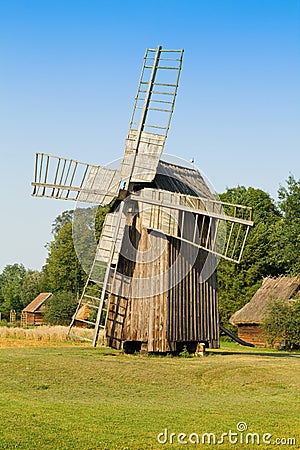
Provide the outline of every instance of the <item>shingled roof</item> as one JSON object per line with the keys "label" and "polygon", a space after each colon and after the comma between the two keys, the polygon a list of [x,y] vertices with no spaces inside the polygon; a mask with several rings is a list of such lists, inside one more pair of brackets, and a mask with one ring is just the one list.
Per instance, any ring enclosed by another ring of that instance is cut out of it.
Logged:
{"label": "shingled roof", "polygon": [[52,293],[40,293],[36,298],[23,309],[23,313],[24,312],[34,313],[48,298],[52,296]]}
{"label": "shingled roof", "polygon": [[293,277],[281,276],[277,278],[268,277],[263,280],[263,284],[257,291],[249,302],[242,308],[233,314],[229,321],[234,325],[251,324],[261,324],[264,320],[265,315],[269,304],[274,301],[279,300],[286,301],[295,296],[298,291],[300,291],[300,276]]}

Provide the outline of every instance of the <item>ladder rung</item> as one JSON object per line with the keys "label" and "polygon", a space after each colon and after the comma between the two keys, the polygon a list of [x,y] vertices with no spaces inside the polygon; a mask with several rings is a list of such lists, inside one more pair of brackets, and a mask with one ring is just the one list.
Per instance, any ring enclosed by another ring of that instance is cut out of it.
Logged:
{"label": "ladder rung", "polygon": [[81,304],[90,308],[96,309],[96,311],[99,307],[99,306],[92,304],[84,302],[81,302]]}
{"label": "ladder rung", "polygon": [[121,308],[126,310],[127,308],[127,304],[126,306],[120,305],[118,305],[118,308]]}
{"label": "ladder rung", "polygon": [[[161,58],[160,56],[159,61],[181,61],[181,59],[179,58]],[[148,60],[153,60],[156,59],[152,56],[147,56],[146,59],[146,60],[150,59]]]}
{"label": "ladder rung", "polygon": [[84,294],[84,298],[85,297],[93,300],[100,301],[100,298],[86,294]]}
{"label": "ladder rung", "polygon": [[179,67],[163,66],[159,66],[158,64],[157,69],[162,69],[173,70],[177,70],[178,72],[179,68]]}
{"label": "ladder rung", "polygon": [[148,110],[158,111],[162,112],[166,112],[170,113],[173,111],[171,110],[166,109],[158,108],[149,107]]}
{"label": "ladder rung", "polygon": [[[162,66],[160,66],[158,64],[157,69],[166,69],[177,70],[180,68],[176,67]],[[153,66],[145,65],[144,68],[148,69],[152,69]]]}
{"label": "ladder rung", "polygon": [[85,323],[95,326],[95,322],[92,322],[85,319],[80,319],[75,317],[75,321],[79,321]]}
{"label": "ladder rung", "polygon": [[[150,110],[155,111],[166,112],[171,113],[172,111],[173,110],[169,110],[158,108],[148,107],[148,111]],[[138,106],[137,104],[136,109],[143,109],[143,106]]]}
{"label": "ladder rung", "polygon": [[122,342],[122,339],[114,336],[108,335],[110,336],[106,336],[106,338],[113,340],[117,340],[116,341]]}
{"label": "ladder rung", "polygon": [[166,130],[167,127],[165,127],[154,125],[148,124],[144,124],[144,127],[154,128]]}
{"label": "ladder rung", "polygon": [[[152,86],[153,85],[159,86],[172,87],[176,88],[177,86],[176,84],[170,83],[153,82]],[[143,81],[141,82],[140,83],[140,84],[144,84],[148,85],[150,83],[147,81]]]}
{"label": "ladder rung", "polygon": [[161,86],[170,87],[177,88],[177,85],[175,84],[164,83],[158,82],[154,82],[153,85],[157,86]]}
{"label": "ladder rung", "polygon": [[167,95],[174,97],[174,94],[176,93],[172,92],[168,92],[160,91],[152,90],[151,92],[152,94]]}
{"label": "ladder rung", "polygon": [[[173,92],[166,92],[153,90],[152,89],[151,94],[167,95],[174,97],[175,93]],[[139,92],[144,93],[148,92],[145,90],[139,90]]]}
{"label": "ladder rung", "polygon": [[[178,53],[182,54],[183,52],[183,50],[182,49],[178,50],[174,49],[162,49],[161,48],[160,53]],[[157,51],[155,50],[150,50],[153,51]]]}
{"label": "ladder rung", "polygon": [[81,340],[87,341],[89,342],[93,342],[92,339],[87,338],[76,334],[72,332],[68,335],[71,337],[75,337]]}
{"label": "ladder rung", "polygon": [[115,319],[108,318],[107,320],[114,323],[114,324],[123,325],[123,322],[119,321],[114,318]]}
{"label": "ladder rung", "polygon": [[95,283],[99,285],[102,285],[103,287],[103,282],[90,278],[90,282],[91,280],[94,284]]}
{"label": "ladder rung", "polygon": [[96,254],[94,262],[94,266],[97,262],[98,265],[102,265],[106,267],[107,265],[107,263],[101,260],[97,259],[97,254]]}
{"label": "ladder rung", "polygon": [[95,262],[95,263],[92,270],[95,268],[98,269],[106,269],[107,265],[108,264],[100,259],[96,259]]}
{"label": "ladder rung", "polygon": [[117,313],[116,311],[110,310],[109,312],[114,314],[120,317],[126,317],[126,314]]}
{"label": "ladder rung", "polygon": [[172,106],[173,102],[170,101],[158,100],[151,99],[150,102],[160,103],[165,104],[171,104]]}
{"label": "ladder rung", "polygon": [[123,309],[126,310],[127,308],[127,306],[117,305],[113,303],[111,303],[111,306],[114,306],[119,309]]}
{"label": "ladder rung", "polygon": [[181,59],[179,58],[159,58],[160,61],[181,61]]}

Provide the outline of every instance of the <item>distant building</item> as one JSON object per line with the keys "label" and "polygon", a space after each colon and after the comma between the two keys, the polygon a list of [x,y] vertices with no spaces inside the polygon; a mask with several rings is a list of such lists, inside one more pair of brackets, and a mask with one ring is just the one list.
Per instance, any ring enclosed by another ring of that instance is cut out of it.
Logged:
{"label": "distant building", "polygon": [[21,321],[21,326],[32,325],[44,325],[44,317],[45,301],[50,298],[54,294],[50,293],[40,293],[37,297],[22,310]]}
{"label": "distant building", "polygon": [[264,321],[269,303],[276,301],[282,301],[284,302],[296,297],[300,292],[300,276],[293,277],[281,276],[277,278],[268,277],[263,280],[263,284],[257,291],[249,302],[242,308],[233,314],[229,321],[238,327],[238,337],[259,347],[267,347],[268,344],[261,328],[261,326]]}

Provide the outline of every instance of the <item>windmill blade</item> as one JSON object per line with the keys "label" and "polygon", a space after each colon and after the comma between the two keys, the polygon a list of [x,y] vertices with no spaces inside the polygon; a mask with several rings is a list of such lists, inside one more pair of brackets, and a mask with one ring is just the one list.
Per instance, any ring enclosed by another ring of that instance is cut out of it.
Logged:
{"label": "windmill blade", "polygon": [[145,188],[137,194],[131,194],[130,199],[139,202],[142,215],[144,228],[158,231],[204,250],[224,259],[239,263],[241,259],[249,229],[253,226],[252,215],[252,208],[221,202],[214,200],[149,188]]}
{"label": "windmill blade", "polygon": [[182,63],[183,50],[164,50],[160,46],[155,49],[147,49],[144,57],[144,61],[140,78],[129,129],[121,171],[121,176],[126,182],[127,188],[130,182],[150,182],[154,179],[159,161],[165,142],[169,128],[174,106]]}
{"label": "windmill blade", "polygon": [[119,218],[118,217],[119,211],[116,211],[106,214],[99,242],[97,248],[96,256],[96,260],[106,263],[117,264],[122,243],[126,222],[126,218],[124,214],[122,214],[119,225],[117,227]]}
{"label": "windmill blade", "polygon": [[[128,136],[126,140],[126,145],[125,152],[122,164],[121,176],[129,185],[129,178],[131,182],[151,182],[155,177],[158,164],[164,145],[165,137],[154,133],[142,132],[139,140],[138,149],[138,153],[136,152],[137,138],[137,130],[129,130]],[[131,168],[134,166],[131,178],[130,177]]]}
{"label": "windmill blade", "polygon": [[76,161],[76,160],[54,156],[42,153],[36,153],[34,181],[32,182],[33,188],[33,196],[79,201],[104,205],[109,204],[118,193],[120,181],[120,172],[115,170],[100,166],[93,165]]}

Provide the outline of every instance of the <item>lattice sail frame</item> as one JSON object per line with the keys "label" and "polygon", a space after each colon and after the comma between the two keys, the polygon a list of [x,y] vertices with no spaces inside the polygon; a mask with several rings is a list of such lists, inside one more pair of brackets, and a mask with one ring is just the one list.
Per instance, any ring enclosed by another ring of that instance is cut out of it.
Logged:
{"label": "lattice sail frame", "polygon": [[155,49],[147,49],[144,57],[144,61],[136,95],[129,129],[121,171],[121,176],[128,186],[130,182],[152,182],[157,172],[157,167],[164,147],[166,138],[168,133],[175,103],[182,64],[183,50],[164,50],[160,46]]}
{"label": "lattice sail frame", "polygon": [[[252,208],[241,205],[227,203],[215,200],[170,192],[157,189],[145,188],[138,193],[130,196],[130,199],[140,204],[139,210],[143,210],[143,205],[148,205],[143,214],[143,224],[146,229],[158,231],[194,246],[207,251],[217,256],[236,263],[240,263],[249,230],[253,226],[252,215]],[[194,230],[192,234],[188,236],[182,234],[181,230],[185,230],[184,222],[193,215]],[[204,234],[207,236],[203,239]]]}
{"label": "lattice sail frame", "polygon": [[35,170],[32,196],[70,200],[107,205],[118,195],[121,187],[128,189],[131,182],[150,182],[154,179],[170,125],[175,103],[182,64],[183,50],[164,50],[159,46],[155,49],[147,49],[144,57],[144,61],[129,127],[121,169],[117,170],[81,162],[71,159],[36,152]]}
{"label": "lattice sail frame", "polygon": [[35,166],[34,181],[32,182],[33,190],[32,196],[85,202],[106,205],[110,203],[117,195],[119,191],[120,177],[119,171],[104,167],[81,162],[71,159],[40,153],[36,153],[35,160]]}

